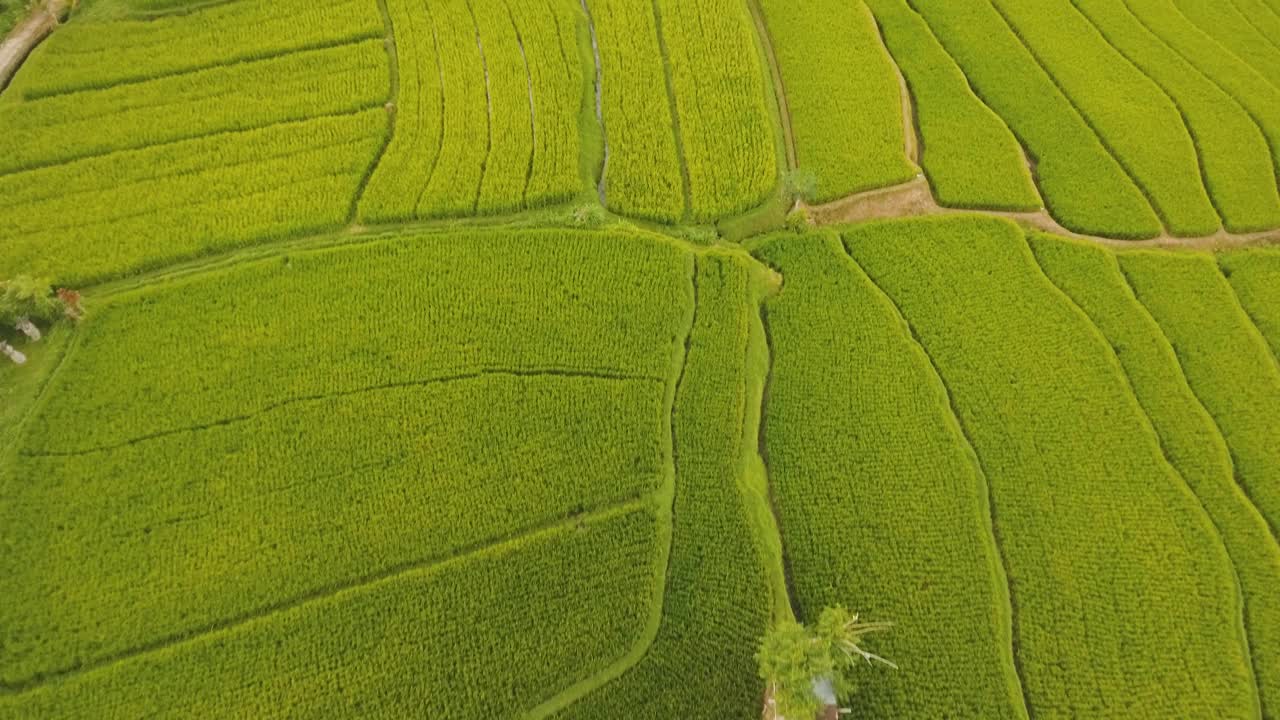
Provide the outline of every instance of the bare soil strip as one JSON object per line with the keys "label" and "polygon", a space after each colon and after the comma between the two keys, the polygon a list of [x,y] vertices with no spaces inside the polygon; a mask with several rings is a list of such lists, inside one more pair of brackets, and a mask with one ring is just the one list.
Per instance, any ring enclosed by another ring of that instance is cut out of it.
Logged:
{"label": "bare soil strip", "polygon": [[1236,234],[1221,230],[1214,235],[1192,238],[1175,237],[1165,232],[1159,236],[1145,240],[1122,240],[1076,233],[1063,227],[1045,210],[1033,212],[1006,212],[981,209],[960,209],[944,207],[937,203],[925,178],[919,176],[904,184],[856,194],[826,204],[807,206],[814,221],[818,225],[851,224],[875,220],[938,215],[977,213],[1010,219],[1028,228],[1058,235],[1090,241],[1116,247],[1157,247],[1161,248],[1211,250],[1257,245],[1280,244],[1280,229],[1252,233]]}
{"label": "bare soil strip", "polygon": [[0,42],[0,92],[6,87],[18,69],[37,45],[59,25],[59,19],[69,8],[69,0],[51,0],[36,10],[26,19],[17,25],[11,33]]}

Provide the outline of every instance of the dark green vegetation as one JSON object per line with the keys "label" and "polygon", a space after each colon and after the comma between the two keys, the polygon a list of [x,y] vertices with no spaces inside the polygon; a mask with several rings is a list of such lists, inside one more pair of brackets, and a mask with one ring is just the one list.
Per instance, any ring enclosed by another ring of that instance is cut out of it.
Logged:
{"label": "dark green vegetation", "polygon": [[[27,275],[83,290],[84,320],[18,308],[0,329],[0,719],[125,717],[758,718],[766,698],[754,655],[768,629],[817,623],[830,605],[894,627],[858,641],[901,667],[868,671],[859,658],[844,704],[859,718],[1277,718],[1280,707],[1280,253],[1267,247],[1280,223],[1277,0],[804,0],[281,0],[86,0],[0,92],[0,282]],[[1039,232],[1055,222],[1090,236],[1068,240]]]}

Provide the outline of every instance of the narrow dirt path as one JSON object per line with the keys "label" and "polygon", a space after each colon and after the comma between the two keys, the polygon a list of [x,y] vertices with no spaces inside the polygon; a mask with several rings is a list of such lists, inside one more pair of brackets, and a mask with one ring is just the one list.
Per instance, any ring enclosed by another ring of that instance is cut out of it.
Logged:
{"label": "narrow dirt path", "polygon": [[903,184],[857,194],[821,205],[807,206],[814,221],[821,226],[910,217],[956,214],[979,214],[1010,219],[1028,228],[1058,235],[1095,242],[1114,247],[1138,248],[1149,247],[1210,250],[1255,245],[1280,244],[1280,229],[1240,234],[1221,231],[1213,235],[1191,238],[1174,237],[1166,232],[1154,238],[1143,240],[1123,240],[1076,233],[1062,226],[1044,210],[1033,212],[1007,212],[978,209],[960,209],[944,207],[937,203],[925,178],[921,176]]}
{"label": "narrow dirt path", "polygon": [[6,88],[13,76],[35,47],[59,25],[59,19],[70,9],[70,0],[49,0],[43,6],[36,10],[26,19],[18,24],[11,33],[0,42],[0,92]]}
{"label": "narrow dirt path", "polygon": [[767,25],[760,0],[749,0],[747,4],[756,28],[757,35],[764,50],[774,88],[774,93],[778,106],[778,112],[783,134],[788,169],[798,168],[798,157],[786,90],[776,53]]}

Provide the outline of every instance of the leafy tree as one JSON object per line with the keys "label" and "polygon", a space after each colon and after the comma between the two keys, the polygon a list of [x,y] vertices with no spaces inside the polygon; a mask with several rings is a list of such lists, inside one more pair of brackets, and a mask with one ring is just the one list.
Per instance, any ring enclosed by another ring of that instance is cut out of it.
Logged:
{"label": "leafy tree", "polygon": [[[51,323],[63,317],[78,321],[82,315],[79,292],[60,288],[55,295],[47,280],[37,279],[23,275],[0,283],[0,328],[12,328],[20,331],[32,341],[39,341],[42,335],[36,323]],[[0,340],[0,353],[19,364],[25,363],[25,356],[6,341]]]}
{"label": "leafy tree", "polygon": [[828,699],[822,697],[822,690],[830,688],[837,698],[847,698],[854,690],[853,669],[862,661],[869,663],[878,661],[896,669],[896,665],[862,648],[859,644],[865,635],[891,627],[889,623],[860,623],[858,615],[841,606],[825,608],[814,627],[808,628],[793,620],[783,621],[764,636],[757,657],[761,677],[768,682],[775,720],[812,720],[828,703]]}
{"label": "leafy tree", "polygon": [[817,176],[810,170],[802,168],[796,168],[787,172],[783,178],[783,188],[787,196],[799,202],[810,202],[817,196],[818,184]]}

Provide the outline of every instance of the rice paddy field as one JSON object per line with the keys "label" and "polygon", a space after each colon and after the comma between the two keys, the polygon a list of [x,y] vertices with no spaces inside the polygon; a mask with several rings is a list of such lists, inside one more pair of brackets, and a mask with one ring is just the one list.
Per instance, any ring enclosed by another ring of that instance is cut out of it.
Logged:
{"label": "rice paddy field", "polygon": [[[769,628],[841,605],[893,626],[866,643],[898,668],[867,667],[839,706],[849,718],[1280,719],[1280,1],[1258,0],[84,0],[71,6],[0,2],[0,282],[29,277],[81,293],[83,318],[0,328],[0,365],[0,720],[138,718],[811,719],[774,716],[755,655]],[[47,10],[61,19],[44,38],[23,23]]]}

